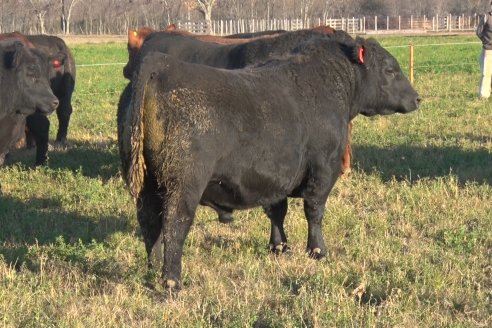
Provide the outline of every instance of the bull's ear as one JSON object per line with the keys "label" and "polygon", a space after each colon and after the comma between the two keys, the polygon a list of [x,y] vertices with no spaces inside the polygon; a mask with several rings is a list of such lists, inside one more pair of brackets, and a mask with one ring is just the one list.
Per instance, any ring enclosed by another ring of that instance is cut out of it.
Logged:
{"label": "bull's ear", "polygon": [[173,31],[177,30],[177,28],[175,24],[172,24],[168,25],[165,29],[165,31]]}
{"label": "bull's ear", "polygon": [[14,69],[18,66],[20,59],[24,46],[21,42],[16,41],[10,46],[4,54],[4,62],[5,68],[10,69]]}
{"label": "bull's ear", "polygon": [[362,65],[366,63],[366,48],[364,44],[365,43],[363,39],[362,38],[358,38],[355,40],[355,44],[353,56],[353,60],[358,63]]}
{"label": "bull's ear", "polygon": [[59,68],[57,67],[63,66],[67,56],[64,52],[58,52],[58,53],[54,55],[51,59],[51,62],[54,68]]}
{"label": "bull's ear", "polygon": [[365,63],[365,47],[361,45],[359,45],[356,50],[357,52],[357,59],[360,65]]}
{"label": "bull's ear", "polygon": [[137,43],[139,38],[138,35],[138,30],[128,29],[128,43],[129,45],[133,45]]}

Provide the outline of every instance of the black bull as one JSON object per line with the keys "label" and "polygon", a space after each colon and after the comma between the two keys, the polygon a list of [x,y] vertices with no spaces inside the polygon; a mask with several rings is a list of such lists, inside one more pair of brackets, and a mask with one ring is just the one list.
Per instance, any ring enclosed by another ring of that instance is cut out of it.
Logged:
{"label": "black bull", "polygon": [[[286,54],[303,42],[315,37],[321,37],[345,41],[352,41],[351,37],[344,31],[327,28],[323,29],[314,29],[286,32],[276,37],[255,40],[246,43],[225,45],[211,42],[205,42],[198,40],[194,37],[175,32],[156,32],[148,35],[136,58],[131,58],[123,70],[124,77],[130,78],[133,72],[138,69],[140,63],[148,53],[156,51],[172,55],[181,60],[188,62],[198,63],[220,68],[239,69],[251,64],[262,62],[272,57]],[[232,222],[232,209],[208,203],[207,205],[211,207],[218,213],[219,221],[225,223]],[[126,103],[130,99],[129,95],[125,95]]]}
{"label": "black bull", "polygon": [[126,181],[139,209],[145,209],[145,215],[138,215],[147,251],[149,256],[162,230],[164,247],[163,279],[167,288],[180,286],[183,243],[192,224],[198,203],[210,203],[233,209],[244,209],[259,206],[263,207],[272,224],[270,244],[282,249],[287,242],[283,226],[288,197],[299,197],[304,199],[304,209],[308,224],[307,253],[315,259],[327,255],[321,228],[327,198],[339,175],[340,159],[347,138],[347,123],[359,113],[367,116],[410,112],[418,108],[420,98],[402,72],[396,60],[375,41],[360,39],[347,43],[317,38],[305,43],[296,53],[255,67],[232,71],[182,62],[165,55],[156,53],[147,55],[133,81],[132,103],[128,106],[120,106],[118,114],[120,152]]}

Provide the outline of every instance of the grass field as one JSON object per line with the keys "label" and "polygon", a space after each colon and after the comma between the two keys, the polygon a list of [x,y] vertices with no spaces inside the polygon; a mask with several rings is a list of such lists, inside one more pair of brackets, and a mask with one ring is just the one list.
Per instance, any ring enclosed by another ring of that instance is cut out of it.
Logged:
{"label": "grass field", "polygon": [[[146,270],[146,256],[136,220],[135,208],[120,176],[116,129],[116,109],[119,95],[125,84],[120,63],[126,62],[126,44],[120,43],[71,45],[78,67],[73,116],[69,130],[69,147],[65,150],[51,150],[48,167],[33,169],[34,150],[15,151],[0,172],[0,325],[6,327],[335,327],[491,327],[492,322],[492,101],[477,100],[479,43],[471,36],[437,36],[433,37],[386,37],[379,40],[408,70],[408,48],[398,46],[415,44],[415,86],[424,99],[420,110],[411,114],[372,118],[358,117],[354,120],[354,158],[352,175],[347,179],[338,181],[329,199],[324,222],[324,234],[329,253],[326,259],[314,262],[304,254],[307,228],[300,200],[290,200],[286,228],[293,254],[277,257],[268,254],[269,222],[260,209],[237,212],[231,225],[220,224],[212,210],[200,208],[186,243],[183,261],[183,290],[177,295],[168,295],[159,285],[159,272]],[[51,140],[55,137],[57,121],[52,115]],[[82,64],[116,63],[108,66],[82,66]]]}

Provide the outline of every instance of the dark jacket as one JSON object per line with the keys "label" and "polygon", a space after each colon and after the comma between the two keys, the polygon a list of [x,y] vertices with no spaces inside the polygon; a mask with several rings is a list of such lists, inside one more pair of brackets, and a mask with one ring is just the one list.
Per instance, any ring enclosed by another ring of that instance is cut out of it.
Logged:
{"label": "dark jacket", "polygon": [[484,49],[488,50],[492,50],[492,12],[489,12],[485,14],[485,22],[483,28],[483,30],[480,36],[483,46]]}

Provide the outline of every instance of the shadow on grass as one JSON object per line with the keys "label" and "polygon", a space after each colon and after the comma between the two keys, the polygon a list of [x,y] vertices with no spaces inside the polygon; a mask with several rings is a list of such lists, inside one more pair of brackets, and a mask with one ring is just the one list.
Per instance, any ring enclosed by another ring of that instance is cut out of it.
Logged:
{"label": "shadow on grass", "polygon": [[61,204],[57,199],[43,198],[33,198],[26,201],[20,201],[10,197],[0,196],[0,254],[4,257],[6,262],[19,267],[23,262],[27,254],[29,245],[46,245],[54,243],[61,236],[69,243],[80,242],[87,244],[93,241],[100,242],[110,235],[116,232],[130,232],[134,230],[126,218],[115,216],[105,216],[89,217],[73,212],[68,212],[61,209]]}
{"label": "shadow on grass", "polygon": [[[383,148],[375,146],[354,145],[354,166],[367,173],[379,172],[384,180],[390,180],[394,177],[398,180],[404,180],[413,181],[419,178],[433,178],[446,176],[450,174],[457,176],[459,183],[474,182],[492,185],[492,153],[484,149],[472,151],[468,151],[458,147],[429,147],[425,148],[411,145],[405,145],[392,148]],[[83,142],[70,145],[67,150],[59,151],[51,151],[50,156],[49,166],[56,169],[81,170],[82,175],[92,178],[99,177],[106,180],[119,174],[120,160],[116,142],[92,143]]]}
{"label": "shadow on grass", "polygon": [[431,147],[425,148],[408,145],[391,148],[383,148],[374,146],[358,145],[353,145],[353,166],[369,174],[376,172],[380,174],[383,180],[388,181],[392,179],[414,181],[420,178],[433,178],[446,176],[451,174],[456,176],[460,184],[464,184],[467,182],[476,182],[480,184],[487,184],[492,185],[492,154],[485,149],[476,151],[466,151],[459,147]]}
{"label": "shadow on grass", "polygon": [[[70,140],[68,146],[64,149],[50,148],[48,155],[48,167],[55,169],[65,169],[71,171],[81,171],[81,175],[91,178],[100,178],[106,181],[111,178],[119,174],[120,160],[116,141],[112,141],[93,143]],[[27,167],[34,168],[35,149],[22,149],[13,151],[7,161],[7,165],[18,163],[24,164]]]}
{"label": "shadow on grass", "polygon": [[106,180],[119,174],[120,158],[118,152],[117,142],[107,142],[94,143],[84,142],[73,142],[68,146],[66,150],[60,150],[54,149],[50,154],[49,167],[56,169],[67,169],[72,171],[81,170],[82,175],[91,178],[100,178]]}

